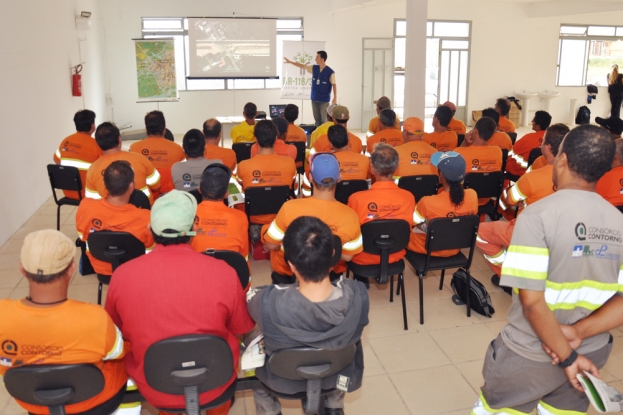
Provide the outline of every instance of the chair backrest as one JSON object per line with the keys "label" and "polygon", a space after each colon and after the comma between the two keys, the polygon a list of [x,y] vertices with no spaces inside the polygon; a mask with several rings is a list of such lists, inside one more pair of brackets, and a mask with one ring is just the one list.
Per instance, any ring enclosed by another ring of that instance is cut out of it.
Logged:
{"label": "chair backrest", "polygon": [[248,187],[245,191],[245,208],[250,223],[250,216],[255,215],[276,214],[284,203],[289,200],[291,191],[289,186],[283,185],[281,186],[255,187]]}
{"label": "chair backrest", "polygon": [[360,191],[368,190],[368,182],[365,180],[350,180],[346,181],[341,181],[337,183],[335,191],[335,199],[340,202],[344,204],[348,204],[348,198],[354,193]]}
{"label": "chair backrest", "polygon": [[426,248],[429,252],[431,251],[470,248],[475,241],[476,236],[480,220],[478,215],[471,215],[467,216],[460,216],[448,218],[438,218],[430,221],[427,231]]}
{"label": "chair backrest", "polygon": [[129,203],[139,208],[144,209],[150,210],[151,208],[150,202],[148,197],[146,194],[139,190],[134,190],[134,191],[130,197]]}
{"label": "chair backrest", "polygon": [[458,141],[457,142],[457,147],[460,147],[464,141],[465,137],[465,134],[457,134]]}
{"label": "chair backrest", "polygon": [[533,149],[532,149],[529,154],[528,163],[528,167],[529,167],[533,164],[536,159],[542,155],[542,151],[540,147],[538,147]]}
{"label": "chair backrest", "polygon": [[411,231],[411,227],[409,223],[403,220],[393,219],[380,219],[365,223],[361,227],[364,252],[376,255],[380,255],[380,273],[377,281],[381,284],[386,283],[388,278],[389,256],[391,254],[405,249],[409,242]]}
{"label": "chair backrest", "polygon": [[623,212],[623,205],[618,205],[620,206],[615,206],[622,214]]}
{"label": "chair backrest", "polygon": [[296,162],[302,162],[305,160],[306,148],[306,142],[296,141],[292,141],[294,142],[286,142],[286,144],[290,144],[296,146],[297,150]]}
{"label": "chair backrest", "polygon": [[70,166],[63,166],[54,164],[50,164],[46,166],[55,201],[57,201],[55,189],[77,191],[79,195],[79,199],[82,199],[82,184],[78,168]]}
{"label": "chair backrest", "polygon": [[400,177],[398,184],[399,187],[412,193],[416,201],[419,202],[422,197],[436,195],[439,187],[439,177],[436,175],[418,175],[416,176],[404,176]]}
{"label": "chair backrest", "polygon": [[280,377],[291,380],[300,380],[319,379],[334,375],[349,365],[353,361],[356,351],[356,344],[351,344],[341,349],[333,351],[331,350],[310,348],[304,347],[298,348],[284,349],[273,353],[270,357],[267,363],[267,368],[272,373]]}
{"label": "chair backrest", "polygon": [[506,166],[508,158],[509,150],[503,149],[502,150],[502,166],[501,170],[502,172],[506,172]]}
{"label": "chair backrest", "polygon": [[44,406],[50,407],[50,414],[65,414],[64,406],[85,401],[94,397],[103,391],[105,383],[102,373],[96,366],[89,364],[73,364],[71,365],[31,365],[12,368],[7,371],[4,376],[4,381],[7,390],[12,397],[29,404]]}
{"label": "chair backrest", "polygon": [[243,289],[244,289],[248,286],[250,274],[248,265],[246,259],[239,253],[234,251],[209,249],[201,253],[224,261],[235,270]]}
{"label": "chair backrest", "polygon": [[240,143],[236,143],[232,144],[232,150],[235,152],[236,156],[237,163],[251,158],[251,147],[256,143],[252,142],[242,142]]}
{"label": "chair backrest", "polygon": [[197,385],[197,393],[202,393],[219,387],[227,383],[232,377],[234,364],[231,350],[227,342],[222,338],[214,335],[200,334],[193,334],[168,338],[155,343],[148,347],[144,359],[144,371],[147,384],[157,391],[168,394],[181,395],[185,394],[185,387]]}
{"label": "chair backrest", "polygon": [[517,133],[515,132],[507,132],[508,135],[511,139],[513,145],[515,144],[517,137]]}
{"label": "chair backrest", "polygon": [[496,198],[500,196],[503,190],[504,174],[500,171],[496,172],[470,173],[465,175],[464,188],[469,188],[475,190],[479,198]]}
{"label": "chair backrest", "polygon": [[167,128],[166,128],[164,136],[165,139],[169,140],[174,142],[174,136],[172,132]]}
{"label": "chair backrest", "polygon": [[203,198],[201,194],[198,189],[196,189],[188,191],[190,194],[194,196],[198,204],[202,202]]}
{"label": "chair backrest", "polygon": [[341,260],[342,250],[342,242],[339,236],[338,236],[334,234],[333,237],[333,242],[334,254],[331,263],[331,267],[334,267]]}
{"label": "chair backrest", "polygon": [[143,243],[132,234],[125,232],[117,232],[104,230],[102,231],[94,232],[89,235],[87,241],[90,253],[98,260],[111,263],[113,272],[121,264],[145,254],[145,247]]}

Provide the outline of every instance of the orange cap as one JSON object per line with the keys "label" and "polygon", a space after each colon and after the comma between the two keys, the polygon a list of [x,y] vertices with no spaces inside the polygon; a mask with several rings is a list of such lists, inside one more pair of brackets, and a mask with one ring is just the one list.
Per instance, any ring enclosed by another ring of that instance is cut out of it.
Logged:
{"label": "orange cap", "polygon": [[453,111],[456,111],[456,105],[453,103],[449,101],[447,101],[441,105],[448,107]]}
{"label": "orange cap", "polygon": [[408,117],[403,123],[403,130],[410,134],[424,134],[424,124],[422,120],[416,117]]}

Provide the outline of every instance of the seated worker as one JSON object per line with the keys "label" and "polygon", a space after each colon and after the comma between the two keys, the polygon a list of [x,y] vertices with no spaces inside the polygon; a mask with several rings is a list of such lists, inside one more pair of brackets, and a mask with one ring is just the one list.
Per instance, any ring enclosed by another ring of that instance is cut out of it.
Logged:
{"label": "seated worker", "polygon": [[623,132],[623,120],[617,117],[613,117],[607,118],[596,117],[595,120],[596,123],[607,130],[611,133],[614,139],[620,139]]}
{"label": "seated worker", "polygon": [[[426,254],[426,234],[428,223],[433,219],[459,216],[476,215],[478,211],[478,201],[476,192],[472,189],[464,189],[462,183],[465,176],[466,166],[465,159],[458,152],[437,152],[432,156],[431,161],[438,170],[443,191],[436,195],[423,197],[417,204],[413,216],[413,221],[416,226],[413,230],[407,249],[420,254]],[[442,251],[434,251],[431,256],[446,257],[457,254],[459,250],[444,250]]]}
{"label": "seated worker", "polygon": [[[385,219],[402,219],[411,225],[413,221],[413,213],[415,209],[415,197],[408,191],[400,188],[393,182],[393,176],[399,164],[399,155],[394,148],[386,144],[379,144],[371,156],[371,170],[374,181],[370,189],[354,193],[349,197],[348,204],[358,215],[360,225],[374,220]],[[353,257],[352,262],[362,265],[372,265],[380,263],[380,256],[362,252]],[[395,262],[403,258],[407,251],[403,250],[389,255],[389,263]],[[368,278],[363,278],[364,284],[369,285]]]}
{"label": "seated worker", "polygon": [[399,157],[399,162],[398,167],[394,174],[394,178],[397,182],[401,176],[423,175],[430,174],[437,175],[437,170],[430,161],[431,156],[437,151],[435,149],[423,141],[424,125],[420,119],[415,117],[411,117],[404,120],[402,135],[405,144],[395,147]]}
{"label": "seated worker", "polygon": [[596,192],[614,206],[623,206],[623,140],[616,140],[616,150],[611,170],[604,174],[601,179],[597,183],[596,188]]}
{"label": "seated worker", "polygon": [[[288,157],[295,161],[296,161],[297,149],[294,145],[288,144],[284,141],[288,130],[288,122],[283,118],[278,117],[271,120],[276,126],[278,135],[273,147],[275,153],[279,155]],[[259,148],[257,141],[251,148],[251,157],[254,157],[258,154]]]}
{"label": "seated worker", "polygon": [[203,132],[205,139],[205,147],[204,156],[206,159],[219,160],[232,171],[236,170],[237,159],[234,151],[229,148],[220,147],[220,143],[222,136],[222,124],[217,120],[212,118],[205,121],[203,125]]}
{"label": "seated worker", "polygon": [[370,177],[370,159],[366,156],[360,153],[352,152],[349,145],[349,134],[344,126],[337,124],[329,128],[328,133],[328,139],[332,147],[332,151],[339,163],[340,169],[341,180],[364,180]]}
{"label": "seated worker", "polygon": [[[564,124],[556,124],[549,127],[546,131],[542,146],[542,150],[548,164],[541,168],[525,174],[509,189],[505,189],[500,200],[500,205],[503,209],[509,206],[516,206],[519,210],[519,204],[523,204],[524,208],[518,211],[517,216],[528,206],[554,193],[555,189],[553,179],[554,162],[563,139],[570,129]],[[494,285],[499,286],[502,264],[506,258],[507,252],[515,226],[516,220],[508,215],[504,216],[510,221],[498,221],[484,222],[479,225],[476,245],[482,252],[490,267],[495,273],[490,280]],[[510,288],[502,287],[507,293],[511,294]]]}
{"label": "seated worker", "polygon": [[233,127],[230,133],[230,136],[232,140],[232,143],[247,142],[252,142],[256,141],[254,134],[255,122],[255,118],[257,114],[257,107],[254,103],[248,102],[244,107],[243,111],[243,115],[245,119],[242,123],[238,125]]}
{"label": "seated worker", "polygon": [[[382,97],[372,103],[376,104],[376,111],[377,115],[370,120],[368,129],[367,133],[367,137],[370,137],[375,134],[381,131],[380,112],[384,109],[391,109],[391,102],[389,98],[383,95]],[[400,120],[396,115],[396,120],[394,126],[395,129],[400,130]]]}
{"label": "seated worker", "polygon": [[221,159],[206,159],[204,155],[205,147],[205,138],[202,132],[197,129],[191,129],[183,136],[183,147],[186,158],[185,160],[174,164],[171,168],[171,175],[175,189],[187,191],[196,190],[199,186],[202,173],[208,165],[215,163],[222,163]]}
{"label": "seated worker", "polygon": [[[13,367],[35,364],[93,364],[103,373],[104,389],[92,398],[82,402],[65,406],[66,414],[72,414],[85,412],[116,398],[125,392],[128,376],[125,371],[123,358],[127,350],[120,331],[102,308],[96,305],[68,299],[68,287],[76,269],[74,258],[76,251],[75,243],[62,233],[56,230],[47,229],[30,233],[26,236],[21,251],[20,273],[28,280],[29,295],[20,300],[0,299],[0,314],[6,318],[0,319],[0,337],[3,341],[0,357],[0,376]],[[32,414],[42,415],[50,413],[48,407],[33,405],[18,401],[19,405]],[[140,414],[140,405],[129,408],[125,405],[117,410],[116,414]]]}
{"label": "seated worker", "polygon": [[135,189],[134,180],[135,174],[130,164],[124,160],[119,160],[111,163],[103,172],[103,179],[108,195],[101,199],[86,199],[81,202],[76,212],[76,227],[80,240],[87,242],[86,252],[96,273],[106,275],[112,275],[112,267],[110,263],[101,261],[93,257],[88,249],[88,237],[93,232],[105,230],[130,233],[144,244],[148,254],[154,246],[154,241],[148,228],[149,222],[149,210],[141,209],[129,203],[131,196]]}
{"label": "seated worker", "polygon": [[145,124],[148,137],[131,145],[130,152],[138,153],[144,155],[153,165],[157,169],[161,176],[160,194],[165,193],[175,188],[171,177],[171,167],[177,162],[185,159],[183,148],[176,143],[163,138],[166,130],[165,119],[163,113],[159,111],[152,111],[145,116]]}
{"label": "seated worker", "polygon": [[[351,152],[358,153],[363,153],[363,148],[361,139],[348,131],[347,124],[349,120],[350,116],[348,108],[344,106],[335,106],[332,111],[331,119],[333,120],[333,125],[341,125],[347,130],[348,134],[349,148]],[[332,147],[328,137],[328,130],[329,126],[326,133],[317,137],[310,152],[312,154],[323,152],[328,152],[332,151]]]}
{"label": "seated worker", "polygon": [[[268,120],[262,120],[256,124],[254,133],[259,147],[258,154],[254,157],[250,159],[242,161],[238,166],[236,177],[241,184],[244,192],[249,187],[281,186],[286,185],[292,188],[296,171],[295,161],[289,157],[279,155],[275,153],[274,146],[277,139],[277,128],[273,122]],[[255,215],[250,218],[251,224],[269,224],[275,218],[275,214],[267,214],[265,215]],[[260,239],[255,230],[251,231],[253,237],[253,242]]]}
{"label": "seated worker", "polygon": [[433,124],[434,132],[430,133],[425,133],[423,139],[425,142],[438,151],[450,151],[456,148],[458,144],[458,137],[456,133],[452,131],[448,131],[448,125],[452,117],[452,112],[449,107],[443,106],[439,106],[434,113]]}
{"label": "seated worker", "polygon": [[328,128],[334,124],[333,118],[333,109],[339,105],[336,104],[330,104],[327,108],[327,121],[319,126],[312,132],[310,140],[310,148],[312,148],[319,137],[323,135],[327,134]]}
{"label": "seated worker", "polygon": [[149,199],[152,205],[154,201],[154,193],[158,192],[160,188],[160,175],[158,171],[148,159],[142,155],[131,152],[126,152],[121,150],[122,142],[119,130],[113,123],[105,122],[98,126],[95,132],[95,139],[98,145],[103,150],[103,155],[93,163],[87,172],[86,183],[86,197],[96,199],[107,197],[108,193],[103,178],[102,172],[113,162],[117,160],[124,160],[130,163],[134,172],[134,188],[143,192]]}
{"label": "seated worker", "polygon": [[[476,122],[471,134],[467,135],[461,147],[457,147],[455,151],[463,156],[464,160],[467,162],[466,173],[479,173],[501,171],[502,165],[502,152],[500,148],[496,146],[488,146],[488,140],[492,137],[496,127],[495,122],[491,119],[487,117],[482,117]],[[479,205],[485,205],[490,199],[488,198],[479,198]]]}
{"label": "seated worker", "polygon": [[496,130],[493,135],[489,140],[488,143],[489,146],[498,146],[500,149],[509,151],[512,150],[513,144],[511,139],[506,132],[498,131],[499,127],[498,123],[500,119],[499,113],[495,109],[491,108],[487,108],[482,111],[482,116],[490,118],[496,123]]}
{"label": "seated worker", "polygon": [[283,114],[283,118],[288,122],[288,126],[284,141],[287,142],[303,142],[307,143],[307,136],[304,130],[293,123],[298,119],[299,113],[299,107],[293,104],[288,104],[285,108]]}
{"label": "seated worker", "polygon": [[515,132],[515,124],[507,118],[510,111],[511,107],[510,101],[504,98],[500,98],[496,100],[494,109],[499,115],[498,130],[506,133],[511,132]]}
{"label": "seated worker", "polygon": [[240,210],[227,207],[223,202],[227,198],[228,188],[231,172],[225,165],[216,163],[207,167],[202,174],[199,190],[203,198],[202,202],[198,205],[195,218],[195,227],[196,235],[191,241],[192,248],[197,252],[204,252],[209,249],[234,251],[240,253],[247,261],[250,269],[248,254],[249,250],[248,239],[248,222],[246,214]]}
{"label": "seated worker", "polygon": [[385,143],[395,147],[404,144],[401,131],[395,128],[396,116],[395,112],[390,109],[384,109],[379,113],[380,127],[380,131],[377,133],[367,138],[366,147],[366,152],[371,154],[379,143]]}
{"label": "seated worker", "polygon": [[520,176],[524,174],[528,166],[529,155],[532,149],[537,148],[541,145],[545,131],[549,127],[552,118],[550,114],[544,111],[536,111],[535,115],[532,121],[532,128],[534,132],[525,135],[516,141],[512,149],[509,153],[506,168],[507,172],[516,176]]}
{"label": "seated worker", "polygon": [[450,101],[446,101],[443,105],[451,109],[452,113],[452,118],[447,126],[447,130],[455,132],[457,134],[466,134],[466,127],[463,121],[459,120],[454,117],[456,113],[456,105]]}
{"label": "seated worker", "polygon": [[[342,279],[332,283],[330,279],[330,265],[334,249],[332,243],[333,237],[331,229],[318,218],[302,215],[291,222],[283,238],[283,249],[297,282],[290,286],[268,286],[254,289],[247,294],[249,313],[263,332],[265,350],[268,357],[277,351],[299,347],[308,347],[330,350],[337,350],[356,343],[356,353],[352,363],[338,373],[322,380],[321,389],[334,389],[339,375],[349,378],[348,393],[360,388],[363,374],[363,353],[361,341],[362,330],[368,323],[369,301],[368,294],[362,284],[354,280]],[[285,379],[277,376],[263,366],[256,369],[256,376],[271,389],[281,393],[292,394],[306,391],[306,381]],[[262,389],[253,391],[257,415],[281,414],[281,406],[277,397]],[[324,412],[319,415],[343,415],[344,391],[337,389],[324,397]]]}
{"label": "seated worker", "polygon": [[301,216],[314,216],[321,220],[330,227],[334,234],[342,240],[342,260],[334,268],[334,277],[346,270],[344,261],[350,261],[352,257],[363,250],[362,239],[357,214],[352,209],[336,200],[334,196],[336,184],[340,179],[339,164],[335,156],[329,153],[321,153],[313,156],[310,169],[310,175],[314,190],[310,198],[288,200],[281,208],[276,217],[269,225],[263,225],[261,234],[265,249],[270,251],[270,259],[273,272],[271,277],[274,284],[290,284],[295,282],[292,271],[285,260],[283,251],[281,247],[285,232],[292,221]]}
{"label": "seated worker", "polygon": [[[85,198],[85,191],[86,175],[91,163],[98,159],[102,155],[102,151],[97,144],[95,140],[91,137],[96,128],[94,122],[96,116],[94,111],[86,110],[79,110],[74,116],[74,123],[76,128],[76,132],[62,140],[53,157],[54,162],[63,166],[78,167],[82,186],[82,198]],[[79,199],[78,192],[63,190],[65,196],[72,199]]]}
{"label": "seated worker", "polygon": [[[198,404],[203,405],[221,395],[235,380],[240,355],[239,342],[236,336],[247,332],[255,325],[247,313],[244,294],[236,272],[223,261],[195,252],[190,245],[196,213],[196,199],[187,192],[173,190],[157,200],[152,207],[150,227],[156,246],[151,253],[125,263],[115,270],[108,292],[105,309],[131,346],[125,358],[125,367],[127,372],[137,384],[139,391],[146,401],[158,408],[183,408],[185,404],[184,396],[158,392],[148,385],[144,371],[144,360],[147,349],[156,342],[171,337],[192,334],[208,334],[220,336],[229,344],[232,352],[234,373],[229,381],[219,387],[200,394]],[[207,411],[208,415],[223,415],[228,413],[231,401]]]}

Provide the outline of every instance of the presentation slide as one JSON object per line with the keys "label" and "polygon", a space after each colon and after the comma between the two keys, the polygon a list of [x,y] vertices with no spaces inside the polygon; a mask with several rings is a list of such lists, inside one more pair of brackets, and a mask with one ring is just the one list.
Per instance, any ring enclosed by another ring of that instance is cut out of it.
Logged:
{"label": "presentation slide", "polygon": [[277,76],[276,47],[276,19],[217,18],[189,18],[189,76],[197,78],[273,78]]}

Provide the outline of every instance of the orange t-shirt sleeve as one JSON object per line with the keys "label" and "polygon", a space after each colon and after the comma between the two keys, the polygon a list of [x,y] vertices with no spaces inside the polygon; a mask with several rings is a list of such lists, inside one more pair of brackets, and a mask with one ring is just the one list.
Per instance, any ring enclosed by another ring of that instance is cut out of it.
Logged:
{"label": "orange t-shirt sleeve", "polygon": [[157,170],[145,156],[142,162],[144,166],[146,174],[145,175],[146,179],[146,183],[151,189],[155,191],[160,188],[160,175]]}
{"label": "orange t-shirt sleeve", "polygon": [[362,237],[360,227],[358,221],[357,223],[353,222],[349,224],[348,228],[346,233],[348,237],[346,242],[343,242],[342,249],[343,254],[350,255],[355,255],[359,253],[363,252],[363,248]]}
{"label": "orange t-shirt sleeve", "polygon": [[426,222],[427,216],[428,214],[426,206],[426,197],[425,197],[420,200],[420,202],[416,205],[414,213],[413,222],[415,225],[419,225],[425,222]]}
{"label": "orange t-shirt sleeve", "polygon": [[287,227],[285,205],[278,212],[276,217],[268,227],[264,234],[264,238],[265,242],[272,244],[279,245],[281,244]]}
{"label": "orange t-shirt sleeve", "polygon": [[113,322],[111,318],[107,314],[106,319],[106,328],[104,352],[104,356],[102,360],[114,360],[123,358],[128,350],[129,349],[124,342],[123,337],[121,332]]}

